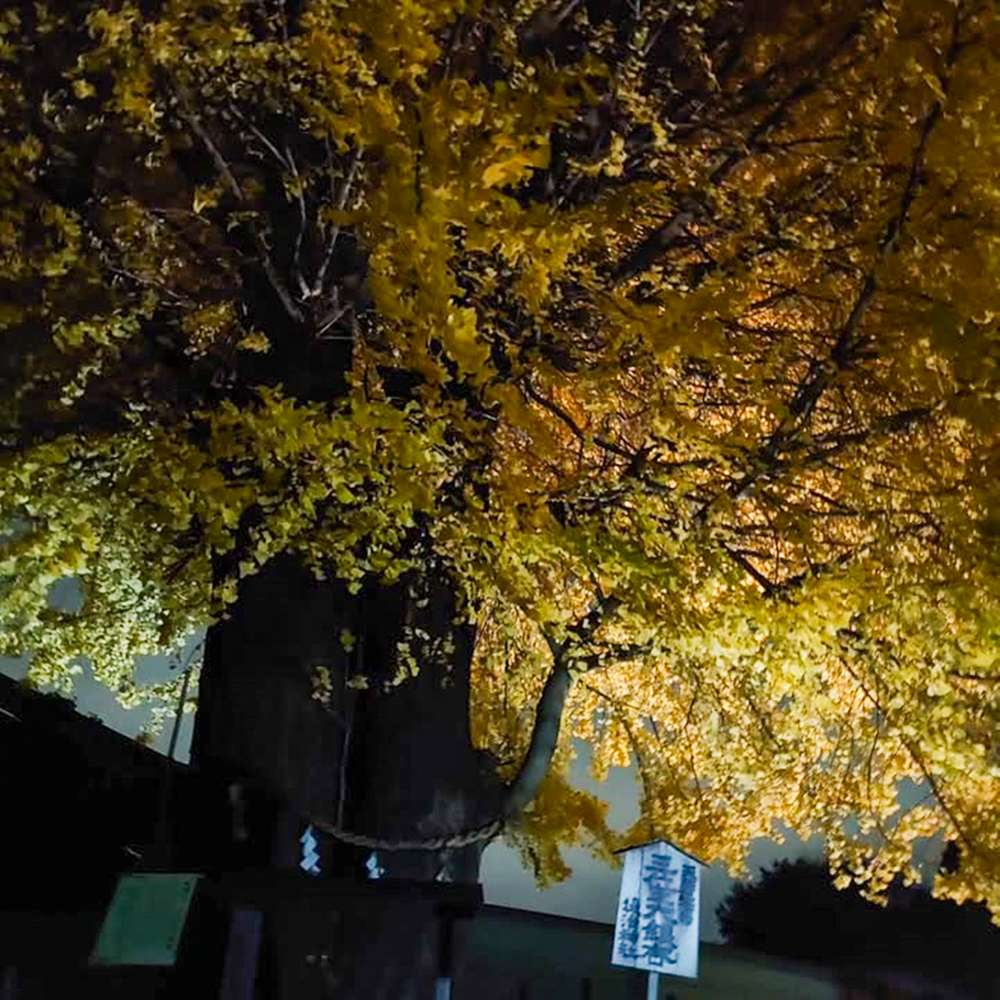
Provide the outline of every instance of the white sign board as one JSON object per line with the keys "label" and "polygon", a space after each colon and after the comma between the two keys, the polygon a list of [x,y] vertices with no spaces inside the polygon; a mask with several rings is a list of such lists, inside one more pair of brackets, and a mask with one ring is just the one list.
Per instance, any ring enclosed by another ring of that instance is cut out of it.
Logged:
{"label": "white sign board", "polygon": [[663,840],[629,850],[625,854],[611,963],[657,973],[693,978],[697,978],[701,863]]}

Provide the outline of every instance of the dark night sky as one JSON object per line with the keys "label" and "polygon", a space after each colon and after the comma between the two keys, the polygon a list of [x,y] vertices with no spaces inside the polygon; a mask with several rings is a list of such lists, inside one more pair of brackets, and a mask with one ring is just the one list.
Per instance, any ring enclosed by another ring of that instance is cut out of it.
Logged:
{"label": "dark night sky", "polygon": [[[614,922],[620,870],[595,859],[582,849],[570,849],[565,855],[574,873],[564,882],[542,891],[536,887],[531,873],[523,867],[516,851],[499,841],[488,848],[484,858],[482,876],[487,902],[605,922]],[[587,773],[587,747],[581,743],[573,774],[575,784],[609,801],[611,826],[622,830],[638,816],[638,790],[633,769],[613,769],[606,783],[598,784]],[[106,725],[133,737],[149,722],[148,709],[122,710],[107,689],[94,680],[87,669],[75,679],[74,694],[79,711],[98,716]],[[703,872],[701,931],[704,940],[719,940],[714,913],[733,883],[721,865],[712,865]],[[783,847],[766,841],[756,841],[749,858],[751,870],[766,866],[779,857],[821,856],[821,843],[817,840],[805,846],[795,838]],[[164,658],[150,658],[138,666],[140,681],[163,680],[171,675]],[[193,713],[183,719],[177,756],[186,760],[193,722]],[[0,670],[14,677],[24,677],[26,662],[0,658]],[[169,722],[156,740],[155,747],[165,753],[170,735]]]}
{"label": "dark night sky", "polygon": [[[516,851],[502,842],[494,842],[485,853],[481,877],[487,902],[611,923],[615,919],[620,871],[580,849],[568,849],[566,859],[574,872],[564,883],[539,891],[530,872],[523,867]],[[589,751],[585,744],[579,744],[573,772],[573,783],[610,803],[609,821],[613,828],[624,829],[638,817],[638,783],[633,769],[613,769],[607,781],[599,785],[588,774]],[[95,681],[86,667],[74,680],[74,695],[78,710],[98,717],[108,726],[133,738],[149,724],[149,709],[126,710],[117,704],[107,688]],[[714,864],[703,870],[701,901],[701,938],[710,941],[720,941],[714,913],[734,883],[721,865]],[[752,875],[781,858],[807,857],[817,859],[822,856],[822,841],[815,837],[807,844],[791,835],[783,846],[762,839],[752,843],[747,862]],[[194,636],[180,657],[145,657],[137,661],[136,676],[140,684],[169,679],[200,638]],[[186,761],[193,725],[193,712],[183,717],[176,756]],[[24,677],[27,661],[0,658],[0,671],[15,677]],[[922,859],[926,872],[934,871],[940,852],[940,844],[929,844]],[[925,789],[915,785],[902,789],[901,798],[903,806],[925,795]],[[172,720],[168,721],[153,745],[162,752],[167,752]],[[58,602],[74,602],[71,583],[57,594]]]}
{"label": "dark night sky", "polygon": [[[585,850],[574,848],[565,853],[573,873],[566,881],[542,891],[536,887],[531,873],[521,865],[517,852],[502,842],[496,842],[486,850],[481,875],[487,902],[605,922],[614,922],[617,903],[619,870],[591,857]],[[580,743],[573,773],[574,783],[609,802],[609,823],[618,830],[629,826],[638,816],[638,787],[633,769],[613,769],[607,781],[599,785],[588,774],[588,748]],[[124,710],[115,702],[110,692],[85,670],[74,681],[74,694],[78,710],[99,717],[105,724],[129,736],[136,736],[149,721],[148,709]],[[734,884],[723,867],[716,863],[704,869],[701,902],[701,938],[710,941],[720,941],[715,918],[715,910]],[[764,840],[754,841],[748,856],[748,866],[752,875],[781,858],[809,857],[818,859],[822,854],[822,841],[817,837],[806,843],[791,835],[783,846]],[[138,679],[146,683],[170,677],[167,659],[150,657],[137,664]],[[194,719],[193,712],[183,717],[177,756],[186,760]],[[12,676],[24,677],[26,662],[0,658],[0,670]],[[924,870],[933,871],[940,853],[940,845],[930,844],[924,853]],[[162,752],[166,752],[170,736],[169,722],[153,744]],[[904,789],[903,804],[922,796],[924,789],[916,786]]]}
{"label": "dark night sky", "polygon": [[[620,871],[596,860],[581,849],[570,849],[565,855],[574,873],[565,882],[545,890],[537,890],[531,873],[523,868],[516,851],[500,842],[487,848],[482,873],[487,902],[607,922],[615,920]],[[581,744],[573,775],[576,786],[593,792],[610,804],[609,821],[614,828],[623,829],[638,817],[638,786],[633,769],[613,769],[605,783],[597,784],[587,772],[587,748]],[[728,893],[733,882],[722,865],[714,864],[703,870],[701,901],[701,939],[711,941],[720,941],[714,911]],[[805,845],[798,838],[790,837],[785,846],[762,840],[754,842],[748,858],[749,867],[755,872],[781,858],[809,856],[818,859],[822,854],[822,843],[818,838]]]}

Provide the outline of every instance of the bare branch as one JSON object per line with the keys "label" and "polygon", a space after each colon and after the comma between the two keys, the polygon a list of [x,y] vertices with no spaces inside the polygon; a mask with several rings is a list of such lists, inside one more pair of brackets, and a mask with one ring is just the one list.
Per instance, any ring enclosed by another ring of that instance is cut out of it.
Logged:
{"label": "bare branch", "polygon": [[723,547],[727,554],[761,586],[765,597],[769,597],[778,590],[778,585],[755,567],[752,562],[739,551],[724,545]]}
{"label": "bare branch", "polygon": [[[178,89],[177,93],[181,107],[182,116],[205,146],[223,179],[234,195],[242,203],[247,202],[243,190],[228,163],[204,126],[192,110],[183,90]],[[256,225],[251,223],[250,227],[256,245],[261,256],[261,262],[269,281],[289,316],[296,322],[302,322],[303,315],[289,293],[276,268],[265,240]]]}
{"label": "bare branch", "polygon": [[282,169],[289,169],[288,163],[274,144],[253,122],[244,116],[234,104],[230,103],[228,107],[231,113],[241,121],[254,135],[259,140],[278,162]]}
{"label": "bare branch", "polygon": [[301,271],[301,248],[304,236],[308,226],[308,216],[302,180],[300,175],[290,146],[286,146],[286,159],[291,173],[295,181],[296,187],[295,195],[299,209],[299,225],[294,243],[292,259],[293,275],[298,284],[302,298],[308,298],[311,294],[311,290],[303,278]]}
{"label": "bare branch", "polygon": [[[346,206],[363,154],[361,150],[355,150],[352,156],[347,175],[342,185],[338,196],[334,202],[338,211],[342,211]],[[340,233],[340,226],[336,224],[332,232],[325,257],[316,275],[311,292],[313,296],[321,295],[327,271],[332,260],[337,241]],[[333,184],[331,172],[331,186]]]}

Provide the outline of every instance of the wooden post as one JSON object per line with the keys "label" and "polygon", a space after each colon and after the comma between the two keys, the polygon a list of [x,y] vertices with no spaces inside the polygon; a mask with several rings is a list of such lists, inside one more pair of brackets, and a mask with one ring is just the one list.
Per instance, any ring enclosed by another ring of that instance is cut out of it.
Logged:
{"label": "wooden post", "polygon": [[222,981],[219,996],[221,1000],[254,1000],[255,990],[263,923],[263,914],[257,910],[238,908],[232,912],[223,965]]}
{"label": "wooden post", "polygon": [[16,1000],[18,992],[17,987],[17,971],[15,966],[11,965],[4,968],[0,982],[0,1000]]}
{"label": "wooden post", "polygon": [[435,991],[434,1000],[452,1000],[453,956],[454,915],[446,910],[438,913],[438,921],[439,941],[437,977],[435,981]]}

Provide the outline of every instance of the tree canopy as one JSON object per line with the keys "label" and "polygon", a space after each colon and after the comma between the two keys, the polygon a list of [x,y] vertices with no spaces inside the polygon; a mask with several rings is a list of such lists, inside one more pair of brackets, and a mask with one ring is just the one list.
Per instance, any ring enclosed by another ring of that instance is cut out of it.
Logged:
{"label": "tree canopy", "polygon": [[[997,409],[1000,404],[1000,25],[989,0],[765,4],[743,0],[409,0],[149,0],[99,3],[9,4],[0,15],[0,321],[4,339],[0,428],[0,652],[30,655],[34,680],[64,683],[81,655],[121,698],[135,698],[134,657],[174,647],[236,600],[238,583],[284,552],[356,590],[372,580],[447,579],[476,633],[471,712],[474,736],[513,780],[508,808],[543,877],[560,873],[557,846],[582,826],[603,837],[600,809],[564,785],[574,736],[592,742],[596,772],[635,761],[642,784],[642,820],[626,836],[668,835],[693,853],[738,866],[748,840],[786,828],[826,836],[833,860],[876,895],[910,865],[914,842],[941,834],[960,843],[961,865],[937,879],[938,892],[1000,908],[1000,723]],[[396,684],[448,650],[448,637],[415,634],[398,649]],[[68,575],[80,581],[79,606],[52,605],[51,586]],[[918,805],[900,808],[898,784],[909,779],[927,791]]]}

